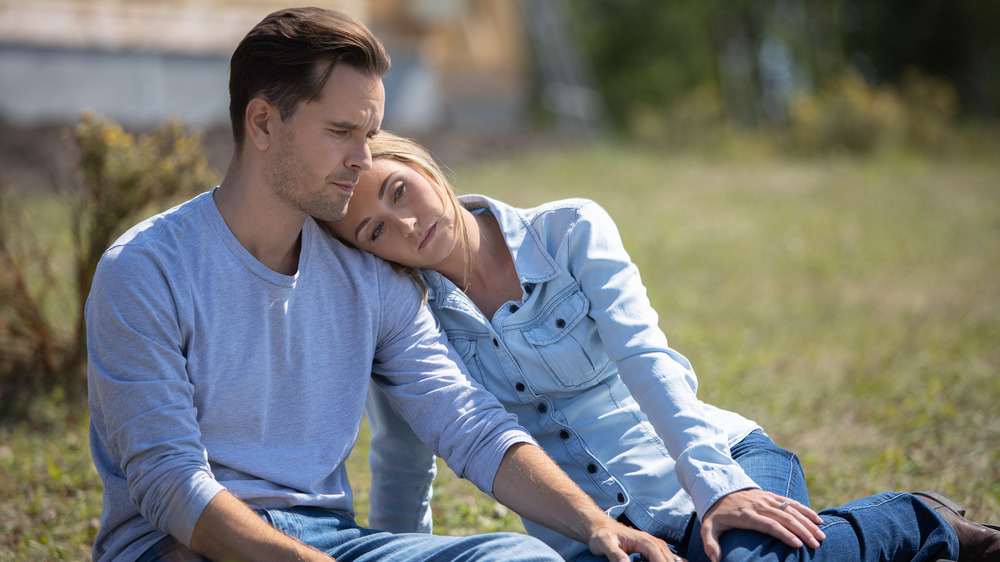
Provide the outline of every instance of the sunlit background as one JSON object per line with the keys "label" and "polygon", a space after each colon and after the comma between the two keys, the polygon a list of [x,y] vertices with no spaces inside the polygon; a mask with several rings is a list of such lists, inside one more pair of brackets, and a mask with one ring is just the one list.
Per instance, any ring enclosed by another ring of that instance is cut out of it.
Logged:
{"label": "sunlit background", "polygon": [[[318,0],[313,3],[352,14],[368,24],[391,52],[384,127],[424,142],[445,165],[458,191],[488,194],[522,207],[564,197],[594,198],[614,217],[670,342],[696,365],[702,399],[749,416],[803,460],[814,507],[823,508],[882,490],[938,489],[960,500],[974,518],[1000,524],[1000,231],[1000,1],[988,0]],[[117,236],[140,219],[217,184],[232,154],[227,85],[229,55],[250,27],[286,3],[269,0],[0,0],[0,560],[86,559],[100,523],[101,485],[90,460],[82,309],[98,258]],[[435,532],[453,534],[523,530],[516,516],[442,467],[435,485]],[[348,464],[359,522],[367,521],[367,443],[364,432]]]}
{"label": "sunlit background", "polygon": [[[610,136],[631,140],[715,144],[721,132],[787,134],[797,148],[865,150],[885,141],[930,145],[947,144],[936,130],[955,121],[991,127],[1000,115],[1000,2],[953,1],[773,0],[724,2],[640,0],[326,0],[313,3],[346,12],[365,21],[386,44],[394,63],[387,79],[386,127],[411,136],[466,132],[489,136],[552,132],[576,140]],[[0,0],[0,121],[15,129],[0,145],[6,151],[15,150],[22,129],[73,123],[86,108],[131,128],[149,128],[173,117],[199,128],[227,127],[227,59],[243,34],[266,14],[288,4],[270,0]]]}

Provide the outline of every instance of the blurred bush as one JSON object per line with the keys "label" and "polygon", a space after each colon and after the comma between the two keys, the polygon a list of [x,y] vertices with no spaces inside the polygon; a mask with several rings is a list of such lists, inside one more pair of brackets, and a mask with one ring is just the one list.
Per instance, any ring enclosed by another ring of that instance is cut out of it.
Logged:
{"label": "blurred bush", "polygon": [[697,87],[668,108],[636,103],[630,109],[623,128],[629,138],[640,144],[652,144],[679,151],[693,151],[730,157],[772,155],[781,152],[793,155],[808,156],[836,153],[863,155],[886,152],[903,152],[927,156],[944,157],[995,153],[1000,143],[1000,135],[994,126],[960,121],[958,96],[948,82],[912,69],[907,71],[898,87],[891,84],[872,86],[855,70],[847,69],[814,91],[799,93],[791,101],[785,123],[752,127],[732,122],[727,116],[722,101],[715,88],[707,84]]}
{"label": "blurred bush", "polygon": [[[81,386],[85,380],[83,365],[85,358],[85,329],[83,310],[96,266],[105,249],[143,214],[162,209],[173,199],[186,198],[218,181],[209,169],[200,133],[190,133],[181,123],[169,122],[148,133],[136,135],[126,132],[119,124],[92,114],[83,114],[71,136],[79,155],[79,180],[83,187],[61,200],[67,220],[63,225],[41,220],[27,212],[6,188],[0,195],[0,373],[0,414],[18,413],[24,406],[24,399],[48,390]],[[62,238],[51,231],[67,231],[69,249],[59,248]],[[66,264],[55,258],[68,252],[72,256]]]}
{"label": "blurred bush", "polygon": [[915,70],[907,71],[899,88],[891,85],[870,86],[857,71],[849,70],[836,76],[824,87],[812,93],[798,95],[792,104],[788,129],[785,134],[786,146],[792,152],[809,153],[843,150],[853,153],[865,153],[881,149],[905,149],[923,153],[944,154],[956,147],[958,102],[954,89],[945,81],[926,76]]}
{"label": "blurred bush", "polygon": [[859,154],[888,150],[908,150],[937,155],[987,155],[998,147],[1000,73],[994,72],[1000,51],[1000,4],[967,0],[915,3],[898,0],[871,2],[856,0],[693,2],[683,3],[648,0],[579,0],[565,3],[575,33],[603,97],[605,111],[621,137],[681,151],[691,149],[727,157],[784,152],[807,155],[832,151]]}

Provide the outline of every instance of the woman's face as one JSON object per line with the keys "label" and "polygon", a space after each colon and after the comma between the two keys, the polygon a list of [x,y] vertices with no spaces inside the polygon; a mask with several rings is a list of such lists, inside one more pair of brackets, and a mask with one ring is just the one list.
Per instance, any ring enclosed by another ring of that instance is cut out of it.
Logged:
{"label": "woman's face", "polygon": [[340,238],[381,258],[407,266],[432,269],[450,256],[459,246],[459,235],[455,208],[438,185],[416,169],[394,160],[376,158],[370,170],[363,173],[354,191],[343,219],[328,224]]}

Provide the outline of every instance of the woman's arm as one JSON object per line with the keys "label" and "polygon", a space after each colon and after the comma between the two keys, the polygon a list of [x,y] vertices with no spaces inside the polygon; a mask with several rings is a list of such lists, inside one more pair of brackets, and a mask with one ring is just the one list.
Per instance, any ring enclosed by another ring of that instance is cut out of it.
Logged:
{"label": "woman's arm", "polygon": [[706,417],[702,403],[696,398],[697,378],[688,360],[669,347],[667,339],[658,324],[659,318],[650,303],[638,270],[625,249],[616,226],[607,212],[594,202],[579,206],[578,217],[564,240],[567,267],[590,303],[589,315],[594,321],[605,351],[617,367],[621,378],[674,459],[678,480],[692,497],[699,515],[704,515],[715,501],[724,495],[738,490],[758,487],[731,458],[726,432]]}
{"label": "woman's arm", "polygon": [[590,315],[594,319],[608,355],[617,365],[622,379],[675,460],[678,479],[691,495],[703,524],[702,531],[708,555],[716,560],[719,552],[717,538],[726,530],[734,528],[752,529],[769,534],[794,547],[806,544],[816,547],[823,536],[816,523],[822,522],[812,509],[792,501],[783,509],[777,509],[785,499],[761,490],[730,457],[726,433],[705,416],[701,403],[696,397],[697,379],[688,360],[668,347],[667,339],[658,326],[658,317],[649,302],[637,268],[630,260],[612,218],[596,204],[587,204],[580,208],[580,217],[569,234],[565,250],[570,270],[591,303]]}
{"label": "woman's arm", "polygon": [[374,383],[370,385],[366,405],[366,415],[372,434],[369,451],[369,463],[371,471],[368,524],[370,528],[399,533],[431,533],[433,523],[430,502],[432,495],[432,484],[436,474],[435,455],[416,435],[410,426],[395,409],[385,392]]}

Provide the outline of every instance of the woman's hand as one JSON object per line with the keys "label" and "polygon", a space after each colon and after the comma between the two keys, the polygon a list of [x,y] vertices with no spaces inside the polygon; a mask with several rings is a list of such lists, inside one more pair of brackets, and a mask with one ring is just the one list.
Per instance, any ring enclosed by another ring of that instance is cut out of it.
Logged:
{"label": "woman's hand", "polygon": [[798,548],[804,545],[815,549],[826,536],[818,526],[823,521],[813,510],[797,501],[768,492],[756,489],[748,489],[732,493],[718,500],[703,517],[701,532],[706,554],[713,562],[721,559],[721,548],[718,541],[720,536],[726,531],[733,529],[743,529],[757,531],[774,537],[791,547]]}

